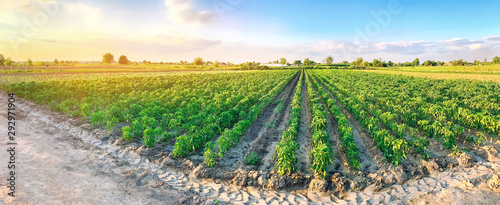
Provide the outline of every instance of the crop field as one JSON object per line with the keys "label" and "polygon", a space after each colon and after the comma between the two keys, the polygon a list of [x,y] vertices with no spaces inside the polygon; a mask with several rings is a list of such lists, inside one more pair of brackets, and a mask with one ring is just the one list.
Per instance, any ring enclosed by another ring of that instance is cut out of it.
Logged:
{"label": "crop field", "polygon": [[135,150],[145,159],[189,175],[219,183],[263,189],[330,192],[338,197],[349,191],[361,191],[372,185],[376,191],[458,167],[469,167],[478,162],[498,162],[500,149],[500,83],[459,79],[436,79],[368,72],[343,70],[300,70],[150,73],[120,74],[70,74],[50,76],[9,76],[8,80],[2,81],[2,90],[61,114],[93,129],[106,130],[111,134],[104,139],[126,150]]}
{"label": "crop field", "polygon": [[488,72],[490,73],[482,72],[461,73],[453,72],[437,72],[421,71],[415,72],[417,71],[410,71],[390,70],[366,70],[362,72],[368,72],[386,74],[402,75],[409,76],[428,78],[439,79],[466,79],[473,80],[488,81],[500,83],[500,73],[496,72]]}

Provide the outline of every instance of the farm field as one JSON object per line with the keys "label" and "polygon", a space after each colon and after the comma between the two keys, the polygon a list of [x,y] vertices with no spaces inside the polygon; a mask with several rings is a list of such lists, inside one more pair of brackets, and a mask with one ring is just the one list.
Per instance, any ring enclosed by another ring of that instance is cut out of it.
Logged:
{"label": "farm field", "polygon": [[450,71],[444,72],[414,71],[387,70],[364,70],[363,72],[379,73],[384,74],[388,74],[401,75],[419,77],[439,79],[467,79],[471,80],[490,81],[500,83],[500,73],[496,72],[473,72],[469,73],[449,72]]}
{"label": "farm field", "polygon": [[[130,175],[113,177],[125,183],[128,176],[136,180],[138,187],[173,187],[175,194],[196,195],[196,198],[174,199],[191,203],[201,203],[211,200],[230,203],[269,203],[275,202],[304,203],[414,203],[432,201],[432,197],[439,197],[444,204],[454,202],[449,200],[479,200],[485,203],[492,203],[500,198],[498,194],[500,163],[500,82],[475,80],[474,74],[441,74],[463,76],[455,78],[433,79],[416,72],[389,71],[297,70],[230,71],[143,73],[110,73],[6,76],[0,81],[4,101],[9,93],[15,93],[22,111],[20,120],[29,123],[38,120],[47,125],[29,129],[28,134],[32,136],[39,134],[50,137],[56,128],[65,133],[57,138],[75,149],[99,150],[97,157],[103,159],[101,166],[110,174],[124,171]],[[147,200],[146,193],[138,191],[138,200]],[[476,198],[464,198],[463,193],[476,193]],[[151,200],[163,200],[160,196]],[[444,195],[456,196],[450,199]]]}

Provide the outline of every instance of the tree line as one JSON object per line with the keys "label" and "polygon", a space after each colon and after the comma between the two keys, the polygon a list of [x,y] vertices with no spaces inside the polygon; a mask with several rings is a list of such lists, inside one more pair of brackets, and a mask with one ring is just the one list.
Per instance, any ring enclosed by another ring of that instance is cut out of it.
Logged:
{"label": "tree line", "polygon": [[[353,68],[382,67],[390,67],[433,66],[458,66],[481,65],[489,65],[500,64],[500,57],[495,56],[490,63],[486,58],[482,61],[475,60],[472,62],[465,61],[462,59],[455,60],[447,62],[443,61],[437,61],[427,60],[421,63],[419,58],[415,58],[412,62],[399,62],[385,61],[380,58],[376,58],[371,61],[365,61],[361,56],[352,62],[344,61],[340,63],[333,63],[334,59],[331,55],[323,59],[321,63],[318,63],[307,58],[303,60],[297,60],[293,61],[293,64],[289,63],[286,58],[281,58],[277,60],[268,62],[268,64],[280,64],[283,66],[289,66],[311,68],[348,67]],[[195,58],[192,62],[182,60],[179,62],[153,62],[144,60],[140,62],[136,61],[135,62],[131,61],[124,55],[120,55],[117,62],[114,59],[114,55],[110,53],[105,53],[102,58],[101,64],[108,64],[117,63],[123,65],[136,64],[134,65],[143,64],[156,64],[179,65],[209,66],[214,67],[224,66],[250,70],[253,69],[271,69],[268,65],[263,65],[259,62],[251,62],[241,63],[236,65],[230,62],[209,61],[205,61],[200,57]],[[0,66],[36,66],[59,65],[72,65],[79,64],[79,61],[63,60],[54,59],[53,63],[40,61],[33,61],[29,58],[23,62],[18,62],[14,61],[9,57],[5,58],[4,54],[0,54]]]}
{"label": "tree line", "polygon": [[473,62],[464,61],[463,59],[460,59],[447,62],[443,61],[436,61],[428,60],[421,63],[420,59],[416,58],[411,62],[400,62],[384,61],[380,58],[376,58],[371,61],[365,61],[362,57],[358,57],[356,60],[351,62],[345,61],[344,62],[333,64],[334,59],[331,55],[322,60],[322,63],[317,63],[307,58],[302,62],[302,60],[295,60],[292,64],[287,61],[286,58],[281,58],[278,60],[273,61],[269,61],[268,64],[280,64],[283,66],[292,66],[290,65],[305,67],[338,66],[370,67],[391,67],[398,66],[396,67],[427,66],[457,66],[480,65],[489,65],[500,64],[500,57],[496,56],[493,58],[491,62],[488,62],[486,58],[482,62],[477,60]]}

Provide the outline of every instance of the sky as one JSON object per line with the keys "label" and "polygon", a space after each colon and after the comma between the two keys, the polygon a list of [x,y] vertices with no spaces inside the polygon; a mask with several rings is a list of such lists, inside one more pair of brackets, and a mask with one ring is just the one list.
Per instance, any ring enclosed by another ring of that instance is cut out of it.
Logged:
{"label": "sky", "polygon": [[190,61],[199,56],[205,60],[237,63],[249,61],[268,62],[284,57],[291,62],[308,58],[318,62],[330,55],[334,57],[335,62],[354,61],[358,56],[370,61],[376,57],[386,61],[403,62],[419,58],[421,62],[426,60],[443,61],[462,59],[469,61],[491,59],[495,56],[500,56],[500,11],[500,1],[432,0],[357,0],[348,1],[330,0],[326,1],[312,0],[304,1],[262,0],[57,0],[0,0],[0,53],[17,61],[24,61],[28,59],[46,61],[58,60],[100,61],[104,53],[112,53],[116,59],[121,55],[126,55],[132,62],[145,60],[169,62]]}

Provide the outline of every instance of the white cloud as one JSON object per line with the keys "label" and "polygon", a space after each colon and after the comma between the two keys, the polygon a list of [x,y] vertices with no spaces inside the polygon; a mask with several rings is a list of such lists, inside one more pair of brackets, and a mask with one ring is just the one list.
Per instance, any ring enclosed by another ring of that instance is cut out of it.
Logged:
{"label": "white cloud", "polygon": [[100,22],[101,16],[101,9],[97,7],[92,7],[79,3],[75,3],[77,4],[67,4],[65,7],[66,11],[70,13],[70,15],[78,15],[78,18],[88,24],[96,24]]}
{"label": "white cloud", "polygon": [[193,8],[193,0],[165,0],[165,5],[167,9],[166,13],[169,19],[178,24],[189,23],[200,23],[198,24],[208,23],[214,21],[214,13],[207,11],[198,11]]}
{"label": "white cloud", "polygon": [[53,0],[18,0],[14,1],[10,0],[0,0],[0,23],[10,25],[19,25],[23,23],[23,19],[27,19],[28,21],[32,21],[33,14],[39,12],[43,13],[50,12],[50,8],[47,8],[51,5],[59,6],[57,1]]}
{"label": "white cloud", "polygon": [[486,37],[482,38],[490,41],[500,41],[500,36],[488,36],[490,37]]}
{"label": "white cloud", "polygon": [[174,48],[177,50],[198,50],[206,48],[220,44],[222,42],[219,40],[209,40],[201,38],[185,37],[174,37],[162,35],[156,35],[151,37],[153,42],[167,47]]}

